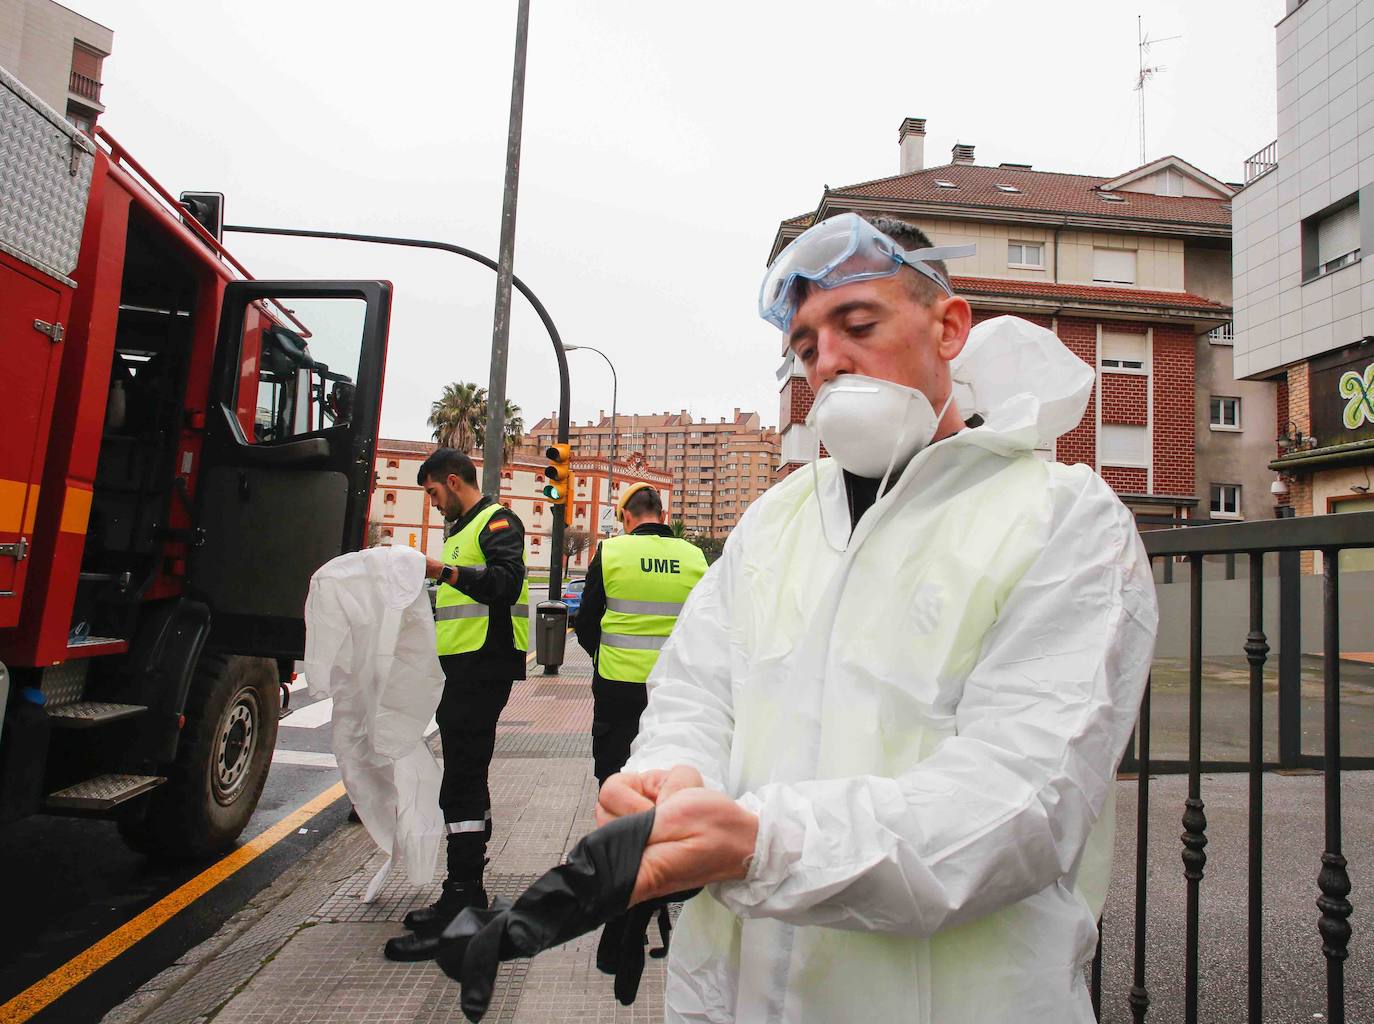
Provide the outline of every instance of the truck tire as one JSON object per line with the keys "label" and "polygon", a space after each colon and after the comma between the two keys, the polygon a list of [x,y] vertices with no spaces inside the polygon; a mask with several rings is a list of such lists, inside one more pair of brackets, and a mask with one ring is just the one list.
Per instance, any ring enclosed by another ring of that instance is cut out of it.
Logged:
{"label": "truck tire", "polygon": [[143,815],[119,819],[118,828],[129,847],[152,857],[170,859],[200,859],[230,846],[244,829],[262,793],[275,746],[281,698],[277,667],[271,659],[203,653],[198,661],[186,701],[186,722],[180,737],[176,761],[162,770],[168,781],[149,795]]}

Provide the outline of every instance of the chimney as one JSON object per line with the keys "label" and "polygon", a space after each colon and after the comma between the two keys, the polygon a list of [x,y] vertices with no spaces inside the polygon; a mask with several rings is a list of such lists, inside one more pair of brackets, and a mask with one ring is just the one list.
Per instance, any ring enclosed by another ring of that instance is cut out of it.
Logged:
{"label": "chimney", "polygon": [[924,166],[924,148],[926,129],[926,119],[909,117],[904,119],[899,128],[900,174],[906,174],[922,170]]}
{"label": "chimney", "polygon": [[951,164],[974,164],[974,146],[970,144],[965,144],[957,143],[952,147],[951,158]]}

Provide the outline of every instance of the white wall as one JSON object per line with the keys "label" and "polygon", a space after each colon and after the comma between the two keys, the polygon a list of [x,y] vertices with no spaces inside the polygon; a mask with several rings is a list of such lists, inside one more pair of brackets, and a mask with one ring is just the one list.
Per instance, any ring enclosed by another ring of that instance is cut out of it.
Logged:
{"label": "white wall", "polygon": [[[1235,371],[1238,376],[1257,376],[1374,334],[1374,258],[1370,258],[1302,284],[1302,221],[1374,183],[1374,0],[1309,0],[1278,24],[1276,32],[1278,136],[1277,169],[1251,183],[1233,199],[1234,295],[1236,330]],[[1374,257],[1374,238],[1365,238],[1365,256]]]}

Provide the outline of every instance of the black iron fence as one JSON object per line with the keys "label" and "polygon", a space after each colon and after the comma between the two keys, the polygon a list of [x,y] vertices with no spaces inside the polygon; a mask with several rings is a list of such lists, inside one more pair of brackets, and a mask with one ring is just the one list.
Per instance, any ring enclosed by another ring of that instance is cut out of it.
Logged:
{"label": "black iron fence", "polygon": [[[1143,535],[1151,561],[1185,559],[1189,565],[1188,756],[1185,762],[1150,759],[1150,683],[1146,686],[1138,729],[1122,767],[1138,776],[1132,981],[1126,997],[1135,1024],[1144,1024],[1151,1004],[1147,970],[1150,960],[1146,937],[1151,773],[1187,772],[1187,793],[1182,812],[1181,855],[1185,896],[1183,1015],[1186,1024],[1198,1021],[1199,939],[1199,897],[1207,866],[1208,824],[1201,785],[1203,771],[1241,770],[1249,773],[1247,856],[1247,1021],[1262,1022],[1264,771],[1285,766],[1318,766],[1324,775],[1324,851],[1315,870],[1317,887],[1314,942],[1319,934],[1326,967],[1327,1022],[1345,1024],[1345,967],[1351,935],[1351,886],[1342,850],[1341,777],[1343,769],[1374,768],[1374,758],[1341,757],[1340,551],[1374,547],[1374,511],[1155,531]],[[1241,762],[1202,761],[1203,685],[1204,557],[1218,555],[1249,560],[1249,633],[1235,639],[1249,666],[1249,757]],[[1316,756],[1302,750],[1299,725],[1300,644],[1298,631],[1300,558],[1303,550],[1322,553],[1323,590],[1323,752]],[[1264,669],[1271,650],[1264,626],[1264,557],[1277,553],[1280,572],[1279,761],[1264,760]],[[1101,943],[1091,971],[1092,1000],[1100,1018],[1103,999]]]}

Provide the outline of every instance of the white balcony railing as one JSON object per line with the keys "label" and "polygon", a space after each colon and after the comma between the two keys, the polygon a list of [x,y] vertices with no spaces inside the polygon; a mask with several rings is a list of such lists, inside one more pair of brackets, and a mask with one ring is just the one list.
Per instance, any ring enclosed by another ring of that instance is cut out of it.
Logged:
{"label": "white balcony railing", "polygon": [[1208,332],[1207,337],[1210,343],[1214,344],[1233,345],[1235,336],[1233,322],[1229,322]]}
{"label": "white balcony railing", "polygon": [[1244,180],[1247,185],[1264,174],[1269,172],[1277,167],[1277,142],[1275,140],[1244,161]]}

